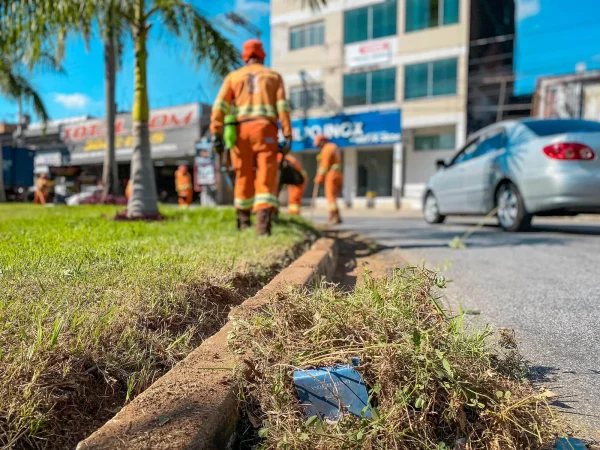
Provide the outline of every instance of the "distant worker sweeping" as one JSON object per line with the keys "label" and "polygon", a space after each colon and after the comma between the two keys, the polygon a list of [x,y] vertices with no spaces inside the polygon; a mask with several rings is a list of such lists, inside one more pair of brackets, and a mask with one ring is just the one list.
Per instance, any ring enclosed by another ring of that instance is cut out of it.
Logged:
{"label": "distant worker sweeping", "polygon": [[251,226],[251,213],[253,209],[256,215],[258,236],[271,235],[271,213],[278,205],[278,164],[277,160],[278,146],[278,118],[281,123],[285,143],[282,150],[285,155],[289,152],[292,140],[290,109],[281,75],[263,66],[266,55],[261,40],[253,39],[244,43],[242,58],[247,65],[231,73],[226,77],[212,109],[210,130],[213,135],[213,147],[216,153],[221,154],[226,150],[231,150],[231,160],[236,172],[234,195],[234,203],[237,210],[238,229],[242,230]]}
{"label": "distant worker sweeping", "polygon": [[193,198],[193,188],[192,179],[187,166],[185,165],[180,165],[175,173],[175,184],[176,190],[178,197],[178,202],[181,207],[184,208],[188,207],[192,202]]}
{"label": "distant worker sweeping", "polygon": [[337,145],[328,141],[324,135],[319,134],[315,138],[313,146],[321,149],[318,158],[320,161],[318,172],[315,180],[315,184],[320,184],[325,183],[325,195],[328,204],[329,218],[328,222],[331,224],[338,224],[342,222],[337,203],[337,199],[342,192],[343,180],[341,161],[341,153]]}

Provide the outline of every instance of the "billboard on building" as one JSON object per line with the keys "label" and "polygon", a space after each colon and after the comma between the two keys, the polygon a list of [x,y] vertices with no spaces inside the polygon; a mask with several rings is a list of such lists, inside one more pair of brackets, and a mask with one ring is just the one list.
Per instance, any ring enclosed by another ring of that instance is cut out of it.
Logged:
{"label": "billboard on building", "polygon": [[341,148],[361,146],[369,146],[390,145],[401,142],[401,109],[393,109],[392,110],[374,111],[352,114],[340,114],[333,116],[303,118],[292,121],[293,135],[292,151],[299,151],[313,149],[313,139],[319,134],[323,134],[330,140]]}
{"label": "billboard on building", "polygon": [[[149,125],[152,158],[172,158],[190,156],[195,156],[194,143],[199,136],[200,128],[200,105],[196,103],[172,107],[152,110],[150,114]],[[106,145],[106,128],[104,119],[94,119],[66,125],[61,127],[60,135],[70,152],[70,163],[76,165],[89,164],[98,164],[103,162]],[[116,157],[118,161],[129,161],[133,152],[133,126],[131,114],[117,114],[115,125],[115,137]]]}
{"label": "billboard on building", "polygon": [[600,120],[600,71],[554,77],[539,78],[535,94],[535,102],[533,116],[544,118],[578,119]]}
{"label": "billboard on building", "polygon": [[345,60],[347,66],[352,68],[390,63],[396,50],[397,37],[394,36],[390,38],[385,38],[352,44],[348,44],[344,46]]}

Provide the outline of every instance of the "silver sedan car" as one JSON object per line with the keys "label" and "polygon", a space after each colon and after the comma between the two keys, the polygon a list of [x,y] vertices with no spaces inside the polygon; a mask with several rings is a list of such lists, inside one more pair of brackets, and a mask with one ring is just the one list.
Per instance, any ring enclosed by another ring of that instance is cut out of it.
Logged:
{"label": "silver sedan car", "polygon": [[582,213],[600,213],[600,123],[591,121],[558,119],[554,120],[523,119],[515,121],[500,122],[485,128],[470,137],[467,142],[450,161],[438,161],[438,172],[429,180],[424,196],[424,218],[429,224],[442,223],[447,215],[480,215],[492,213],[497,207],[497,215],[500,226],[507,231],[518,231],[530,225],[533,216],[543,216],[574,215]]}

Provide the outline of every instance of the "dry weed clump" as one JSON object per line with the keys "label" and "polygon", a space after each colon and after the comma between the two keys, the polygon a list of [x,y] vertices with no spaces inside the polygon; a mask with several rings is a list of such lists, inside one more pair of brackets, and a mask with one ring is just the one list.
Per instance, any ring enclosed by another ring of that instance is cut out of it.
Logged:
{"label": "dry weed clump", "polygon": [[[334,287],[325,285],[313,291],[291,290],[274,298],[262,312],[237,320],[231,338],[231,349],[244,360],[241,371],[242,395],[247,415],[258,431],[255,444],[261,449],[483,449],[500,450],[550,448],[556,432],[555,421],[544,392],[538,392],[523,379],[523,366],[512,342],[507,343],[506,335],[493,343],[491,328],[464,327],[462,315],[448,317],[434,298],[436,289],[445,285],[444,279],[422,268],[410,268],[397,271],[387,279],[375,280],[366,275],[365,282],[348,295]],[[297,399],[292,380],[293,370],[349,363],[355,355],[361,360],[359,367],[369,390],[373,419],[347,415],[337,424],[306,417]]]}

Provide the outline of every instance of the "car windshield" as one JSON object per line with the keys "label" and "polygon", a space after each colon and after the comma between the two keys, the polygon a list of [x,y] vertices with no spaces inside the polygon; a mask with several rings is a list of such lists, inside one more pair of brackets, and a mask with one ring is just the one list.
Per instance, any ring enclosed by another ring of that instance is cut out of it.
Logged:
{"label": "car windshield", "polygon": [[542,120],[538,121],[527,121],[522,123],[538,136],[542,137],[559,134],[570,133],[595,132],[600,132],[600,123],[583,120]]}

